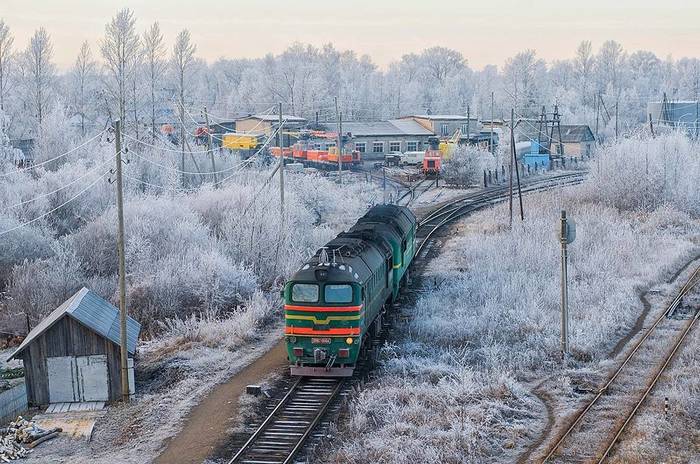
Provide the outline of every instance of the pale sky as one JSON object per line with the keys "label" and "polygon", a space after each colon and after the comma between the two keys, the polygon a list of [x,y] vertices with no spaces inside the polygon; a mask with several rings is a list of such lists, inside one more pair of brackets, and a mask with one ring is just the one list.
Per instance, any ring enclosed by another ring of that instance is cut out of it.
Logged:
{"label": "pale sky", "polygon": [[595,50],[607,39],[618,40],[628,52],[644,48],[662,57],[700,56],[700,0],[529,0],[438,0],[434,1],[396,0],[206,0],[202,1],[168,0],[0,0],[0,15],[10,27],[15,37],[15,49],[24,48],[36,28],[44,26],[50,34],[54,44],[56,63],[63,69],[73,64],[82,41],[89,40],[95,53],[105,25],[119,8],[128,7],[135,11],[139,32],[155,21],[159,21],[169,47],[179,29],[188,28],[198,48],[198,55],[209,62],[221,57],[259,57],[268,52],[278,53],[295,41],[317,45],[333,42],[338,49],[352,49],[361,54],[368,54],[381,68],[404,54],[435,45],[450,47],[462,52],[471,67],[479,69],[488,64],[502,65],[506,58],[528,48],[535,49],[540,57],[548,61],[559,58],[571,58],[580,40],[591,40]]}

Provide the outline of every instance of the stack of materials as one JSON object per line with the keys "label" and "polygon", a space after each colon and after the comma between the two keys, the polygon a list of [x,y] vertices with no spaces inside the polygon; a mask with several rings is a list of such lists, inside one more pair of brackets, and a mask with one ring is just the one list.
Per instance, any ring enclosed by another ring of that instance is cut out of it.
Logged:
{"label": "stack of materials", "polygon": [[19,416],[16,421],[10,423],[9,427],[0,430],[0,461],[7,462],[26,457],[31,449],[44,442],[57,437],[62,430],[58,428],[47,430],[38,427],[34,421],[29,421]]}

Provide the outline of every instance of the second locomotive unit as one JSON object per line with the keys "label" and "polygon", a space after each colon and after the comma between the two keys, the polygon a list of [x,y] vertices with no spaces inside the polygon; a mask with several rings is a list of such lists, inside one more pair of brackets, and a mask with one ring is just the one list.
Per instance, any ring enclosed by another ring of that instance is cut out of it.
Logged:
{"label": "second locomotive unit", "polygon": [[394,205],[380,205],[372,208],[348,231],[340,234],[319,251],[294,274],[284,287],[285,337],[292,375],[327,376],[340,377],[352,375],[358,361],[374,335],[379,332],[383,307],[397,298],[400,287],[407,277],[407,270],[415,255],[416,218],[408,208]]}

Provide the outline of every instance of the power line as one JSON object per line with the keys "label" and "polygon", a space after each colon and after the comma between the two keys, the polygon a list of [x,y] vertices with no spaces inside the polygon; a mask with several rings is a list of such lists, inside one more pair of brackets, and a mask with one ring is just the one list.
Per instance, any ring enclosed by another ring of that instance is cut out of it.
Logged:
{"label": "power line", "polygon": [[103,179],[106,175],[110,173],[110,170],[107,170],[87,186],[74,196],[69,199],[58,206],[47,212],[26,222],[4,231],[0,232],[0,236],[3,236],[13,231],[27,226],[55,212],[78,198],[94,186],[99,180]]}
{"label": "power line", "polygon": [[91,142],[102,136],[107,130],[107,128],[93,137],[85,141],[81,144],[73,148],[66,152],[52,158],[25,168],[20,169],[3,173],[0,174],[0,177],[4,177],[10,175],[28,171],[44,165],[64,157],[68,155],[85,146]]}
{"label": "power line", "polygon": [[91,174],[99,168],[102,167],[113,160],[114,156],[96,165],[90,169],[86,171],[86,173],[54,190],[37,196],[31,199],[22,201],[18,203],[4,208],[3,211],[7,211],[26,204],[31,203],[45,197],[49,196],[58,192],[74,184],[83,179]]}
{"label": "power line", "polygon": [[233,166],[218,171],[210,172],[184,171],[174,167],[159,163],[143,156],[132,150],[129,153],[149,163],[164,169],[181,174],[198,175],[208,175],[225,173],[233,170],[241,166],[248,164],[263,151],[280,130],[277,128],[263,145],[252,155],[247,159]]}

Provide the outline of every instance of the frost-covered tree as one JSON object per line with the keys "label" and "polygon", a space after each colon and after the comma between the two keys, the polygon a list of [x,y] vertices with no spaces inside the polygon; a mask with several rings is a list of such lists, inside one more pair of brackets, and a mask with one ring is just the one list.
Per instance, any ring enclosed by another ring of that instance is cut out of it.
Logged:
{"label": "frost-covered tree", "polygon": [[594,65],[595,62],[592,49],[592,45],[590,41],[582,41],[576,49],[576,55],[573,64],[579,90],[581,103],[585,105],[589,103],[592,100],[589,94],[591,87],[591,82],[593,77]]}
{"label": "frost-covered tree", "polygon": [[[173,50],[173,54],[170,62],[172,77],[177,86],[180,134],[181,139],[181,143],[184,143],[185,131],[185,94],[188,89],[189,82],[195,63],[195,58],[196,46],[192,43],[190,34],[188,30],[184,29],[177,35]],[[183,148],[181,156],[181,170],[185,172],[185,153]],[[183,172],[182,182],[184,188],[185,179]]]}
{"label": "frost-covered tree", "polygon": [[166,69],[166,64],[165,57],[166,51],[162,34],[158,22],[154,22],[148,30],[143,35],[143,51],[148,87],[149,95],[150,117],[152,140],[155,141],[156,133],[156,110],[161,101],[156,99],[156,91],[162,79]]}
{"label": "frost-covered tree", "polygon": [[10,64],[13,53],[13,48],[14,38],[11,33],[8,25],[0,17],[0,111],[5,111],[5,100],[9,82],[10,70]]}
{"label": "frost-covered tree", "polygon": [[52,98],[51,88],[54,84],[56,68],[52,61],[53,53],[53,46],[48,32],[42,27],[35,32],[23,54],[21,62],[23,74],[23,80],[30,106],[33,110],[38,124],[40,125],[45,112]]}
{"label": "frost-covered tree", "polygon": [[90,110],[91,104],[91,97],[95,88],[95,81],[96,63],[93,58],[89,43],[86,40],[82,45],[75,63],[73,71],[74,89],[74,110],[80,117],[81,134],[84,136],[86,132],[85,127],[86,114]]}
{"label": "frost-covered tree", "polygon": [[515,55],[507,60],[503,69],[503,75],[507,92],[513,107],[518,114],[528,116],[537,113],[542,100],[541,89],[545,86],[546,74],[546,67],[544,61],[537,58],[534,50],[526,50]]}
{"label": "frost-covered tree", "polygon": [[118,12],[105,27],[105,35],[100,44],[100,48],[108,73],[107,86],[112,96],[117,102],[119,119],[125,122],[126,110],[126,100],[129,89],[129,84],[134,77],[139,62],[141,50],[139,37],[135,27],[136,20],[133,13],[130,9],[126,8]]}

